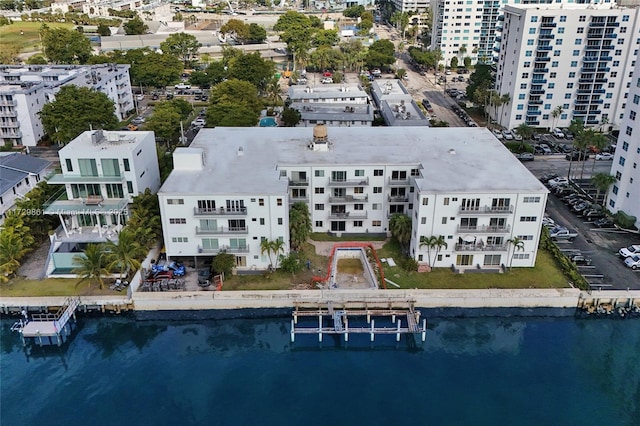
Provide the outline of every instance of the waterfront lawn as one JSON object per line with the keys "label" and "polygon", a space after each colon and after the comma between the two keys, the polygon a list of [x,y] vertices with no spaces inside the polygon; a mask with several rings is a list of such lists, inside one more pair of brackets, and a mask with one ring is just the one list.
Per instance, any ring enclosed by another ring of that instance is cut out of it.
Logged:
{"label": "waterfront lawn", "polygon": [[109,290],[109,284],[105,284],[105,288],[101,291],[95,284],[90,287],[86,281],[79,284],[77,279],[52,278],[39,280],[30,280],[20,277],[16,277],[8,282],[0,285],[0,296],[5,297],[35,297],[58,296],[71,296],[78,295],[82,296],[89,295],[126,295],[126,292],[118,292],[114,290]]}
{"label": "waterfront lawn", "polygon": [[[448,268],[437,268],[430,272],[421,273],[415,272],[406,272],[398,266],[393,267],[389,267],[387,263],[383,262],[383,267],[386,278],[394,282],[404,289],[475,289],[498,288],[563,288],[568,287],[568,280],[556,265],[551,255],[543,250],[539,250],[535,268],[516,268],[503,274],[493,273],[480,273],[456,274]],[[402,257],[400,248],[396,240],[390,240],[378,253],[379,258],[392,257],[399,266]],[[387,289],[395,289],[396,287],[387,283]]]}
{"label": "waterfront lawn", "polygon": [[[41,50],[39,33],[42,23],[38,22],[27,22],[15,21],[10,25],[0,26],[0,50],[6,52],[10,52],[14,50],[18,53],[21,52],[29,52]],[[68,23],[45,23],[51,28],[72,28],[74,24]],[[20,33],[22,30],[23,34]]]}
{"label": "waterfront lawn", "polygon": [[333,241],[337,242],[358,241],[384,241],[386,238],[380,235],[351,235],[343,237],[339,237],[331,235],[327,233],[311,233],[309,238],[314,241]]}

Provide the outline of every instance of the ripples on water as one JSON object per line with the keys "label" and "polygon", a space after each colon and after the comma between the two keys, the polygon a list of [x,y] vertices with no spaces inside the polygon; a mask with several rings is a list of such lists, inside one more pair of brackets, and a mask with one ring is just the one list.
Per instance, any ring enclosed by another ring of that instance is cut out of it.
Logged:
{"label": "ripples on water", "polygon": [[24,350],[18,335],[9,331],[11,321],[2,321],[0,372],[1,425],[39,425],[56,423],[64,425],[392,425],[640,425],[640,320],[578,320],[571,318],[488,318],[430,319],[426,344],[416,346],[405,338],[397,345],[394,336],[379,336],[371,349],[368,336],[351,335],[349,344],[327,336],[320,348],[316,336],[298,336],[294,345],[290,344],[289,319],[179,321],[137,321],[125,318],[81,319],[79,328],[65,346]]}

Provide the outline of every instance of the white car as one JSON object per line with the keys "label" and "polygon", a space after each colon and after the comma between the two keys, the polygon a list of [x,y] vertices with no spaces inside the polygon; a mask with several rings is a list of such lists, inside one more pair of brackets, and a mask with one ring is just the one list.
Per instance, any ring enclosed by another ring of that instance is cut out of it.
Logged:
{"label": "white car", "polygon": [[522,141],[523,139],[523,137],[517,133],[513,131],[510,132],[514,135],[515,142],[516,141]]}
{"label": "white car", "polygon": [[635,256],[630,256],[625,259],[625,265],[635,270],[639,267],[640,267],[640,256],[638,255],[633,255]]}
{"label": "white car", "polygon": [[492,130],[492,132],[496,138],[500,139],[504,139],[503,133],[497,130]]}
{"label": "white car", "polygon": [[568,185],[569,183],[569,179],[565,177],[559,177],[552,179],[547,182],[550,187],[554,187],[560,185]]}
{"label": "white car", "polygon": [[333,83],[333,79],[330,77],[324,77],[321,81],[322,84],[331,84]]}
{"label": "white car", "polygon": [[192,121],[191,125],[194,127],[201,127],[205,126],[206,122],[205,119],[201,118],[197,118],[196,120]]}
{"label": "white car", "polygon": [[136,96],[136,100],[139,101],[140,101],[144,100],[144,96],[143,94],[139,94]]}
{"label": "white car", "polygon": [[595,157],[596,160],[613,160],[614,156],[613,154],[609,153],[597,153]]}
{"label": "white car", "polygon": [[557,128],[555,128],[552,133],[553,135],[554,136],[558,138],[564,138],[565,136],[561,129]]}
{"label": "white car", "polygon": [[618,253],[624,258],[630,257],[636,255],[640,255],[640,245],[632,245],[630,246],[621,248]]}
{"label": "white car", "polygon": [[548,216],[544,216],[544,219],[543,217],[542,221],[543,226],[550,228],[554,228],[556,226],[556,222],[551,218]]}
{"label": "white car", "polygon": [[502,133],[504,137],[505,140],[512,140],[514,139],[514,135],[508,130],[503,130]]}

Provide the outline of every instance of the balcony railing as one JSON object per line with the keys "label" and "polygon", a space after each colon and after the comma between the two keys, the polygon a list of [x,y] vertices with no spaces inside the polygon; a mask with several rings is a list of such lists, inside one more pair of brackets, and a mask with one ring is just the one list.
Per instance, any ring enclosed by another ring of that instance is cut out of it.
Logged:
{"label": "balcony railing", "polygon": [[16,121],[11,121],[1,122],[0,120],[0,128],[20,128],[20,123]]}
{"label": "balcony railing", "polygon": [[531,98],[528,102],[528,104],[535,105],[542,105],[543,103],[543,101],[541,100],[531,100]]}
{"label": "balcony railing", "polygon": [[526,115],[531,116],[541,115],[542,113],[542,111],[538,110],[527,110],[526,113]]}
{"label": "balcony railing", "polygon": [[541,22],[541,28],[554,28],[558,25],[554,22]]}
{"label": "balcony railing", "polygon": [[289,196],[289,201],[290,203],[301,202],[308,202],[309,200],[308,196]]}
{"label": "balcony railing", "polygon": [[0,133],[0,137],[5,138],[21,138],[22,136],[22,135],[21,131],[17,130],[19,131],[8,132],[4,132]]}
{"label": "balcony railing", "polygon": [[194,207],[194,215],[199,216],[207,216],[230,215],[240,216],[248,214],[246,207],[242,207],[233,209],[225,209],[224,207],[218,208],[200,208]]}
{"label": "balcony railing", "polygon": [[552,46],[546,45],[538,45],[536,48],[536,50],[543,51],[550,51],[554,48]]}
{"label": "balcony railing", "polygon": [[489,206],[467,207],[459,207],[459,214],[465,215],[488,214],[509,214],[513,213],[514,208],[510,205],[511,206]]}
{"label": "balcony railing", "polygon": [[0,117],[17,117],[17,111],[13,110],[9,110],[11,111],[0,111]]}
{"label": "balcony railing", "polygon": [[289,186],[292,187],[304,186],[305,187],[309,185],[309,180],[305,179],[290,179],[289,182]]}
{"label": "balcony railing", "polygon": [[247,253],[250,251],[248,246],[232,247],[226,246],[222,246],[218,248],[206,248],[198,247],[198,253],[219,253],[223,252],[234,253]]}
{"label": "balcony railing", "polygon": [[531,89],[530,92],[530,94],[535,95],[540,95],[545,94],[545,90],[543,89]]}
{"label": "balcony railing", "polygon": [[458,225],[457,230],[458,233],[510,233],[510,225],[502,226],[490,226],[486,225],[472,226],[466,226]]}
{"label": "balcony railing", "polygon": [[539,37],[539,39],[546,40],[551,40],[555,38],[556,37],[552,34],[540,34]]}
{"label": "balcony railing", "polygon": [[535,56],[534,61],[539,62],[548,62],[552,59],[549,57],[536,57]]}
{"label": "balcony railing", "polygon": [[17,101],[15,100],[0,100],[0,106],[17,106]]}
{"label": "balcony railing", "polygon": [[587,115],[587,111],[585,110],[575,110],[573,113],[574,116],[579,115]]}
{"label": "balcony railing", "polygon": [[248,234],[248,229],[245,225],[245,227],[207,227],[203,228],[203,227],[196,226],[196,235],[204,235],[227,234]]}
{"label": "balcony railing", "polygon": [[367,219],[367,212],[365,211],[352,211],[352,212],[330,213],[329,215],[329,219],[355,220],[358,220]]}
{"label": "balcony railing", "polygon": [[605,22],[601,21],[591,21],[589,24],[590,27],[603,27],[605,26]]}
{"label": "balcony railing", "polygon": [[410,185],[410,179],[408,178],[396,178],[390,177],[388,181],[389,185],[392,186],[406,186]]}
{"label": "balcony railing", "polygon": [[507,251],[509,246],[505,244],[499,245],[477,244],[466,244],[455,244],[455,251]]}
{"label": "balcony railing", "polygon": [[337,180],[331,179],[328,186],[333,187],[337,186],[337,187],[360,186],[369,186],[369,178],[361,178],[359,179],[347,179]]}
{"label": "balcony railing", "polygon": [[345,196],[339,196],[329,197],[329,203],[335,204],[344,203],[354,203],[367,202],[368,200],[368,195],[361,196],[347,195]]}
{"label": "balcony railing", "polygon": [[409,197],[405,195],[396,195],[394,196],[390,195],[387,197],[389,202],[398,203],[405,203],[409,202]]}

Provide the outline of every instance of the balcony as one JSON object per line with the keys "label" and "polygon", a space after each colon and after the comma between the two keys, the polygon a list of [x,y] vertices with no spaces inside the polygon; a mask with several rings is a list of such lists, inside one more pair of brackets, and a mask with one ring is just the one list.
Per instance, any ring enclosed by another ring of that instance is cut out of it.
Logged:
{"label": "balcony", "polygon": [[590,100],[588,99],[577,99],[573,102],[578,105],[586,105],[590,103]]}
{"label": "balcony", "polygon": [[18,128],[20,127],[20,123],[16,121],[12,121],[2,122],[0,120],[0,128]]}
{"label": "balcony", "polygon": [[[589,110],[588,113],[590,115],[598,115],[602,113],[602,111],[600,110]],[[594,123],[592,124],[596,124],[598,123]]]}
{"label": "balcony", "polygon": [[500,226],[478,225],[480,226],[467,226],[457,225],[457,233],[510,233],[510,225]]}
{"label": "balcony", "polygon": [[587,45],[586,47],[585,45],[585,50],[600,50],[600,45]]}
{"label": "balcony", "polygon": [[400,195],[392,196],[394,195],[390,195],[387,197],[389,202],[394,203],[408,203],[409,201],[409,197],[406,195]]}
{"label": "balcony", "polygon": [[593,62],[597,62],[599,60],[598,57],[594,56],[586,56],[583,58],[583,62],[588,63]]}
{"label": "balcony", "polygon": [[596,89],[592,91],[594,92],[592,93],[599,94],[604,94],[606,92],[605,89]]}
{"label": "balcony", "polygon": [[555,35],[551,34],[540,34],[539,37],[539,39],[544,40],[551,40],[555,38]]}
{"label": "balcony", "polygon": [[603,27],[605,26],[605,22],[603,21],[592,21],[590,22],[589,23],[589,27]]}
{"label": "balcony", "polygon": [[8,111],[0,111],[0,117],[17,117],[18,114],[16,110],[12,110]]}
{"label": "balcony", "polygon": [[528,104],[533,105],[542,105],[543,103],[543,101],[541,100],[531,100],[531,98],[528,102]]}
{"label": "balcony", "polygon": [[290,179],[289,182],[289,187],[305,187],[309,185],[309,180],[305,179],[301,179],[293,180],[295,179]]}
{"label": "balcony", "polygon": [[620,25],[620,23],[618,22],[607,22],[606,26],[609,27],[619,27]]}
{"label": "balcony", "polygon": [[543,89],[531,89],[529,93],[532,95],[540,95],[545,94],[545,90]]}
{"label": "balcony", "polygon": [[538,110],[527,110],[526,113],[527,116],[534,116],[541,115],[542,113],[542,111]]}
{"label": "balcony", "polygon": [[394,178],[390,177],[387,183],[391,186],[409,186],[410,184],[410,179],[408,178]]}
{"label": "balcony", "polygon": [[533,71],[535,73],[545,73],[549,72],[549,69],[547,68],[534,68]]}
{"label": "balcony", "polygon": [[536,48],[536,50],[541,51],[551,51],[553,47],[551,46],[545,45],[541,46],[539,44]]}
{"label": "balcony", "polygon": [[530,82],[533,84],[546,84],[547,82],[547,80],[545,79],[535,79]]}
{"label": "balcony", "polygon": [[549,57],[544,57],[538,56],[534,58],[535,63],[536,62],[548,62],[552,59]]}
{"label": "balcony", "polygon": [[367,211],[356,211],[352,212],[330,213],[329,215],[329,219],[340,220],[360,220],[367,219]]}
{"label": "balcony", "polygon": [[541,122],[536,120],[532,120],[526,119],[525,123],[530,126],[539,126]]}
{"label": "balcony", "polygon": [[604,68],[599,68],[595,71],[600,72],[609,72],[610,70],[610,68],[606,67]]}
{"label": "balcony", "polygon": [[608,79],[606,78],[596,78],[595,81],[597,83],[607,83],[608,81]]}
{"label": "balcony", "polygon": [[507,215],[513,213],[513,206],[481,206],[474,208],[464,207],[460,207],[458,213],[461,215],[470,215],[489,214],[494,215],[496,214],[501,215],[505,214]]}
{"label": "balcony", "polygon": [[600,124],[600,121],[596,119],[591,119],[586,121],[587,124]]}
{"label": "balcony", "polygon": [[610,56],[600,56],[599,59],[599,61],[611,61],[613,58]]}
{"label": "balcony", "polygon": [[603,35],[602,31],[589,31],[587,34],[587,39],[601,39]]}
{"label": "balcony", "polygon": [[540,28],[554,28],[558,25],[554,22],[550,21],[551,22],[541,22],[540,26],[542,27]]}
{"label": "balcony", "polygon": [[17,106],[17,101],[15,100],[0,100],[0,106],[10,106],[14,107]]}
{"label": "balcony", "polygon": [[218,208],[200,208],[194,207],[194,216],[222,216],[226,215],[235,216],[244,216],[248,213],[246,207],[242,207],[233,209],[225,209],[224,207]]}
{"label": "balcony", "polygon": [[119,184],[124,183],[125,179],[125,175],[115,176],[76,176],[60,174],[55,174],[48,180],[48,184]]}
{"label": "balcony", "polygon": [[366,202],[368,201],[368,195],[361,196],[347,195],[345,196],[337,196],[329,197],[329,203],[332,204],[355,203],[359,203]]}
{"label": "balcony", "polygon": [[613,33],[609,34],[605,34],[604,37],[606,38],[615,39],[617,38],[617,34]]}
{"label": "balcony", "polygon": [[585,77],[579,78],[579,83],[593,83],[594,81],[593,76],[591,77]]}
{"label": "balcony", "polygon": [[573,113],[574,116],[580,116],[587,115],[587,111],[585,110],[575,110]]}
{"label": "balcony", "polygon": [[591,102],[593,104],[603,104],[604,102],[604,100],[602,99],[592,99]]}
{"label": "balcony", "polygon": [[205,235],[228,234],[248,234],[248,229],[245,225],[245,227],[207,227],[203,228],[203,227],[196,226],[196,235]]}
{"label": "balcony", "polygon": [[0,138],[21,138],[22,136],[22,135],[21,131],[17,130],[19,131],[8,132],[4,132],[0,133]]}
{"label": "balcony", "polygon": [[615,48],[615,46],[611,45],[605,45],[600,48],[603,50],[614,50]]}
{"label": "balcony", "polygon": [[338,187],[361,186],[369,186],[369,178],[361,178],[359,179],[346,179],[338,180],[330,179],[328,186],[333,187]]}
{"label": "balcony", "polygon": [[508,245],[505,244],[501,245],[496,245],[476,244],[470,243],[472,244],[461,244],[455,244],[455,252],[462,251],[472,252],[477,251],[498,251],[502,252],[508,250]]}
{"label": "balcony", "polygon": [[234,253],[250,253],[249,247],[245,246],[236,247],[222,246],[215,248],[203,248],[199,246],[197,251],[200,253],[219,253],[223,252]]}
{"label": "balcony", "polygon": [[579,94],[589,94],[593,91],[590,89],[578,89],[577,92]]}
{"label": "balcony", "polygon": [[308,202],[309,200],[308,196],[299,196],[301,195],[296,196],[290,195],[289,197],[289,201],[290,203],[303,202]]}

